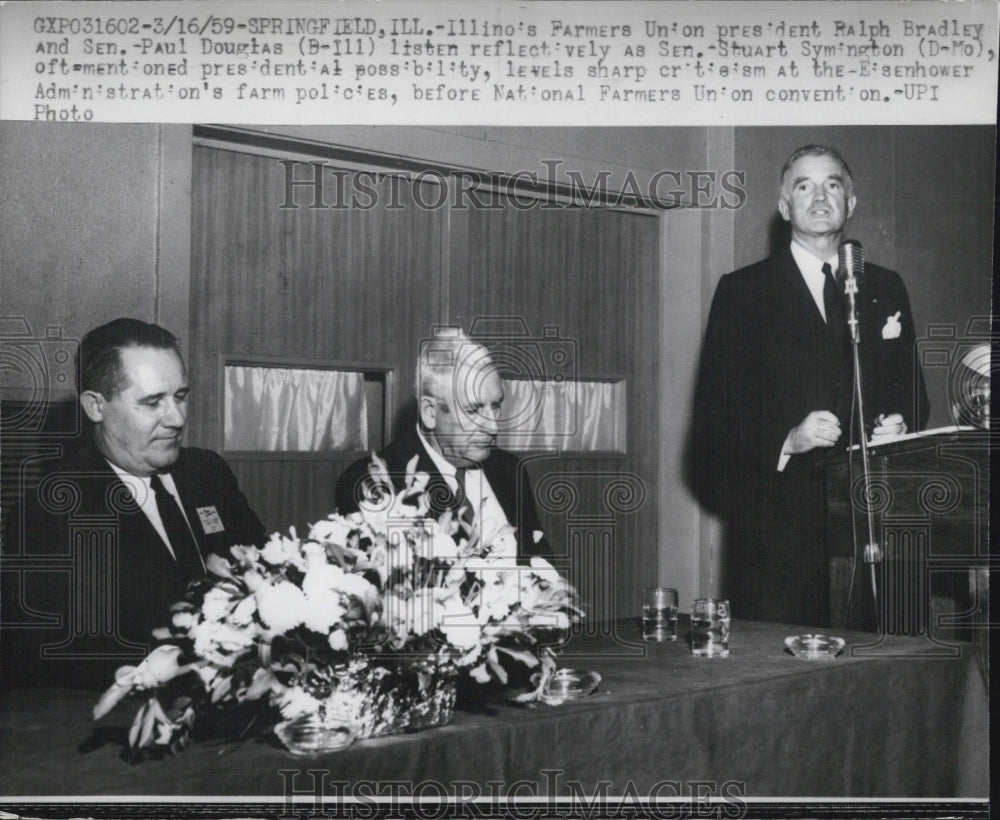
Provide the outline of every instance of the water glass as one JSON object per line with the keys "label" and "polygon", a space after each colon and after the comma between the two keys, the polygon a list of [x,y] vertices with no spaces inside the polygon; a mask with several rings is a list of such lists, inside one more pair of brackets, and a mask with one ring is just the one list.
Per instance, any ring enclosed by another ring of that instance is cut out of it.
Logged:
{"label": "water glass", "polygon": [[698,657],[729,657],[730,610],[729,601],[724,599],[706,598],[694,599],[691,615],[692,653]]}
{"label": "water glass", "polygon": [[648,587],[643,590],[643,604],[642,633],[644,641],[655,642],[675,641],[677,636],[678,593],[676,589],[664,587]]}

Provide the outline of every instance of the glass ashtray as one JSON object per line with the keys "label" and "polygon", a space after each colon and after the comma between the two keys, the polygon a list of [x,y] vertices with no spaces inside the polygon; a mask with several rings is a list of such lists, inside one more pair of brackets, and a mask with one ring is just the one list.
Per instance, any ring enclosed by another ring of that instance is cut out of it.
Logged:
{"label": "glass ashtray", "polygon": [[355,731],[352,726],[335,723],[327,723],[315,714],[308,714],[276,724],[274,732],[290,753],[302,756],[312,756],[340,750],[352,744],[355,739]]}
{"label": "glass ashtray", "polygon": [[551,676],[539,698],[541,702],[551,705],[557,705],[566,701],[582,699],[590,695],[595,691],[601,680],[601,676],[596,672],[568,669],[559,669]]}
{"label": "glass ashtray", "polygon": [[795,657],[806,660],[820,660],[833,659],[843,651],[846,642],[843,638],[818,634],[805,634],[786,638],[785,646]]}

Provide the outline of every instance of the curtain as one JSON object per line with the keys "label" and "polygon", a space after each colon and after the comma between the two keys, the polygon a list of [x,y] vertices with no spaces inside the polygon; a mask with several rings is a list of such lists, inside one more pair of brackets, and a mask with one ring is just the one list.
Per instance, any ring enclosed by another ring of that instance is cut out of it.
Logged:
{"label": "curtain", "polygon": [[225,414],[224,433],[226,450],[262,451],[321,451],[336,450],[363,451],[368,449],[368,416],[363,374],[358,372],[271,367],[225,366]]}
{"label": "curtain", "polygon": [[515,450],[559,448],[564,451],[591,452],[625,452],[626,440],[625,381],[575,381],[505,380],[502,430],[498,440],[499,447]]}

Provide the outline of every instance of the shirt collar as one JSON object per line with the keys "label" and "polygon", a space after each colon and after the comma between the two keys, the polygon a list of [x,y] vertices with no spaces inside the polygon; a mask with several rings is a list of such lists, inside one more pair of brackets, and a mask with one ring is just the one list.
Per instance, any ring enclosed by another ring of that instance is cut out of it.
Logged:
{"label": "shirt collar", "polygon": [[[106,459],[105,459],[108,464],[125,485],[132,491],[134,496],[138,497],[139,493],[135,492],[140,485],[146,489],[144,495],[148,495],[151,491],[151,482],[152,476],[138,476],[127,471]],[[178,494],[175,483],[169,472],[159,473],[161,481],[163,485],[171,495],[177,498]]]}
{"label": "shirt collar", "polygon": [[457,468],[445,459],[428,441],[418,423],[417,428],[418,436],[425,449],[433,462],[443,476],[454,477],[456,474]]}
{"label": "shirt collar", "polygon": [[839,260],[836,253],[831,258],[824,260],[819,258],[801,244],[793,239],[791,242],[791,252],[799,269],[805,273],[823,275],[822,270],[822,266],[825,262],[829,264],[834,274],[837,272]]}

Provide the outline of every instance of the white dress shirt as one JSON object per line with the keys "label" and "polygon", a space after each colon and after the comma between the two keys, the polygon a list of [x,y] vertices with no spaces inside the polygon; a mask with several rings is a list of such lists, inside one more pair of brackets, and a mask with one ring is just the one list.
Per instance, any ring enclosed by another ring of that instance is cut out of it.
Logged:
{"label": "white dress shirt", "polygon": [[[482,469],[477,467],[466,468],[464,479],[466,496],[480,523],[480,532],[484,543],[491,544],[501,528],[510,526],[507,517]],[[452,492],[456,492],[458,484],[456,476],[457,468],[432,447],[418,426],[417,432],[421,442],[448,485]]]}
{"label": "white dress shirt", "polygon": [[831,259],[821,260],[800,244],[793,240],[791,244],[791,252],[822,317],[827,320],[825,313],[825,303],[823,293],[826,277],[822,270],[823,264],[829,264],[835,276],[838,269],[838,257],[836,253]]}
{"label": "white dress shirt", "polygon": [[[176,561],[176,556],[171,545],[161,518],[154,491],[151,489],[151,476],[136,476],[126,471],[109,461],[109,465],[119,477],[160,537],[166,548]],[[160,478],[163,485],[177,503],[190,531],[191,526],[179,497],[175,483],[169,473],[161,473]]]}

